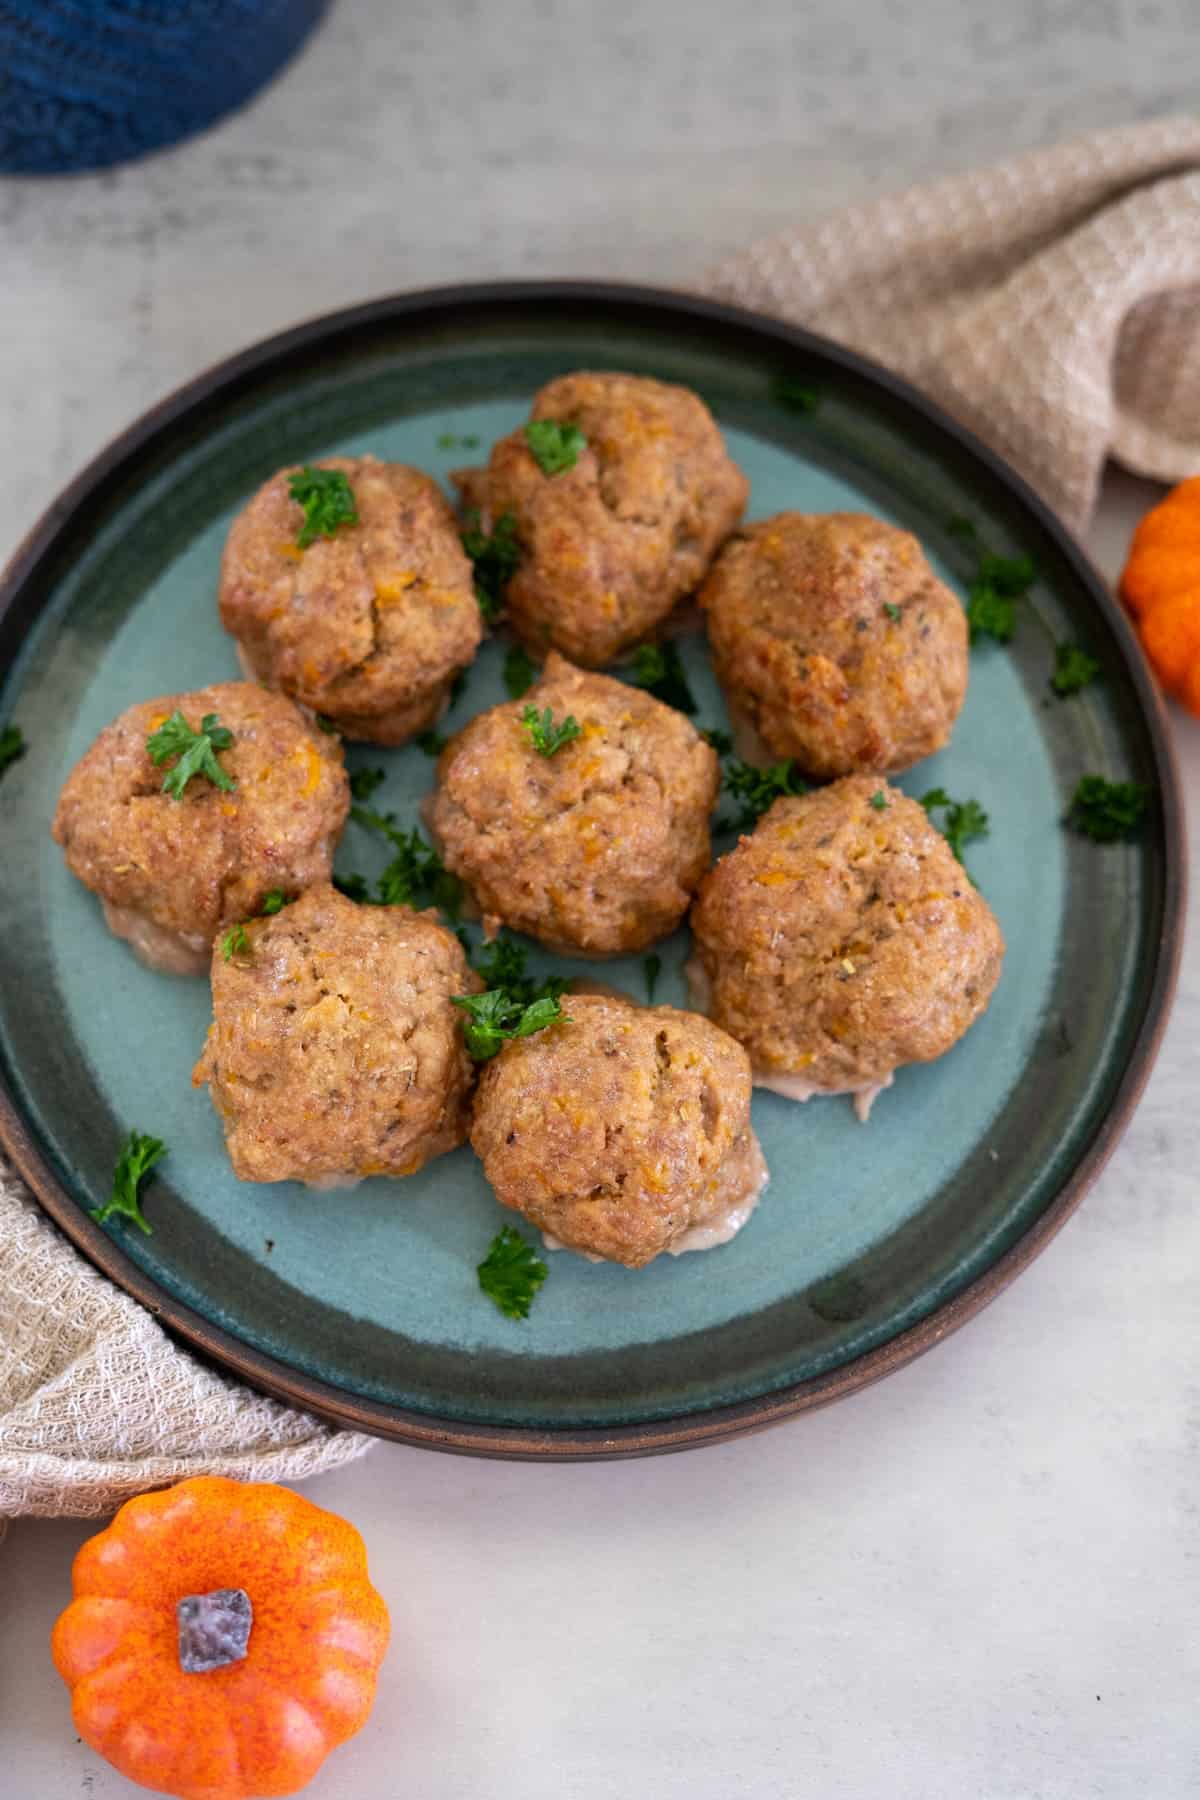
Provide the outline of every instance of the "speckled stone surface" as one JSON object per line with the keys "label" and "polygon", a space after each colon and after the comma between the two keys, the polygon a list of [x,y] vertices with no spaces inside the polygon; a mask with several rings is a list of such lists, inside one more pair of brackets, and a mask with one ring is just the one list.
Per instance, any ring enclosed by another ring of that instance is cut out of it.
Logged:
{"label": "speckled stone surface", "polygon": [[[627,1800],[878,1800],[1184,1800],[1200,1790],[1200,1509],[1196,1044],[1200,1026],[1200,951],[1190,936],[1175,1017],[1140,1111],[1104,1178],[1057,1242],[998,1303],[948,1345],[856,1400],[758,1437],[689,1456],[593,1467],[488,1466],[388,1447],[305,1490],[361,1527],[395,1627],[375,1719],[309,1790],[316,1800]],[[391,288],[509,273],[608,275],[685,284],[718,256],[798,215],[1088,128],[1194,104],[1195,10],[1192,0],[923,0],[923,5],[763,2],[736,14],[710,0],[541,0],[491,6],[345,0],[284,80],[213,134],[135,168],[76,181],[0,183],[0,395],[7,424],[0,554],[7,552],[72,470],[144,406],[212,360],[299,317]],[[0,1552],[0,1689],[7,1795],[122,1800],[138,1792],[78,1744],[45,1645],[84,1525],[18,1523]],[[1092,544],[1110,573],[1152,489],[1121,477],[1110,482]],[[1195,835],[1200,828],[1200,726],[1174,717]]]}

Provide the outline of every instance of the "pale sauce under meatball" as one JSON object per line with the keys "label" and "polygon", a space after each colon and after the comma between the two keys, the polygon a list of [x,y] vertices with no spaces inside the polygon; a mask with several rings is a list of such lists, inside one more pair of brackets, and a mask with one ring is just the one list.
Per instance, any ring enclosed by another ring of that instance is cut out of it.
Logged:
{"label": "pale sauce under meatball", "polygon": [[706,1012],[747,1047],[758,1082],[799,1100],[812,1094],[847,1092],[860,1096],[860,1117],[901,1064],[933,1060],[949,1050],[986,1008],[999,977],[1005,944],[991,910],[919,804],[873,777],[857,776],[800,797],[778,799],[755,829],[714,866],[702,886],[692,913],[694,992]]}
{"label": "pale sauce under meatball", "polygon": [[238,1179],[260,1183],[294,1179],[321,1187],[348,1186],[369,1175],[405,1176],[464,1141],[474,1072],[452,996],[478,992],[481,986],[455,936],[429,914],[402,907],[360,906],[322,885],[276,915],[246,925],[246,943],[227,960],[217,945],[211,967],[214,1021],[192,1080],[207,1085],[223,1122],[230,1159]]}
{"label": "pale sauce under meatball", "polygon": [[454,678],[473,658],[483,633],[471,572],[450,506],[431,478],[416,469],[365,458],[325,458],[318,467],[348,476],[359,519],[301,548],[297,544],[305,513],[288,489],[289,469],[272,477],[234,521],[223,555],[219,591],[221,622],[237,640],[250,672],[336,724],[345,736],[386,745],[399,745],[432,724],[444,707]]}
{"label": "pale sauce under meatball", "polygon": [[714,554],[742,515],[748,494],[747,480],[729,456],[717,425],[699,397],[686,388],[632,375],[582,372],[558,378],[535,396],[531,418],[578,426],[587,441],[573,468],[545,474],[520,430],[495,445],[484,479],[468,476],[460,482],[470,501],[481,500],[486,523],[512,514],[522,559],[507,588],[507,609],[514,629],[537,656],[554,647],[582,666],[601,666],[654,633],[681,598],[696,589]]}
{"label": "pale sauce under meatball", "polygon": [[[221,929],[258,911],[266,895],[277,890],[290,897],[311,884],[328,880],[336,843],[348,814],[350,796],[340,743],[317,729],[291,701],[251,683],[235,682],[140,702],[107,727],[69,775],[58,803],[52,829],[71,871],[102,900],[107,923],[150,966],[176,973],[203,973],[214,937]],[[216,759],[235,786],[226,791],[201,774],[191,777],[178,800],[163,790],[163,781],[176,759],[155,765],[146,742],[177,709],[194,731],[210,713],[234,738]]]}
{"label": "pale sauce under meatball", "polygon": [[[469,886],[490,926],[503,922],[559,949],[602,955],[642,948],[676,928],[710,859],[709,818],[720,782],[717,756],[682,714],[620,680],[579,671],[552,653],[538,684],[520,701],[499,705],[473,719],[443,751],[429,820],[447,866]],[[551,713],[557,726],[573,716],[582,734],[549,756],[539,755],[521,718],[526,706]]]}
{"label": "pale sauce under meatball", "polygon": [[700,593],[716,668],[734,718],[750,728],[768,757],[793,759],[810,775],[825,779],[862,771],[899,771],[945,746],[962,705],[968,682],[968,627],[960,601],[933,573],[915,537],[880,520],[857,514],[806,515],[790,511],[745,528],[722,551]]}
{"label": "pale sauce under meatball", "polygon": [[540,1227],[556,1245],[637,1269],[661,1253],[711,1247],[727,1240],[745,1223],[766,1181],[766,1167],[750,1123],[751,1078],[748,1057],[739,1045],[705,1018],[667,1007],[643,1008],[617,998],[572,994],[564,1002],[568,1020],[509,1044],[483,1070],[474,1108],[471,1142],[500,1201]]}

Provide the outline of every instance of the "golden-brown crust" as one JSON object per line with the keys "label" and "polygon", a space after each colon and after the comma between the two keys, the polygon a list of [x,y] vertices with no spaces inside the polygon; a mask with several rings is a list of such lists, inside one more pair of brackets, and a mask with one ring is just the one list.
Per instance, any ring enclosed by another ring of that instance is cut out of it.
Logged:
{"label": "golden-brown crust", "polygon": [[434,721],[457,673],[474,657],[482,632],[470,564],[463,551],[451,509],[432,479],[416,469],[367,458],[325,458],[318,466],[347,474],[360,518],[301,550],[297,544],[304,513],[287,488],[292,469],[280,471],[255,495],[233,523],[222,558],[219,601],[222,624],[240,643],[257,677],[334,721],[346,735],[384,744],[400,744]]}
{"label": "golden-brown crust", "polygon": [[[582,372],[561,377],[542,389],[533,402],[532,419],[576,424],[588,442],[573,468],[552,476],[543,473],[520,430],[494,445],[488,468],[486,513],[491,522],[509,512],[515,519],[522,560],[506,591],[512,626],[537,656],[553,647],[583,666],[599,667],[654,633],[680,599],[698,585],[716,551],[742,515],[748,494],[747,480],[730,458],[715,422],[702,401],[688,389],[636,376]],[[459,485],[478,499],[479,486],[468,471]]]}
{"label": "golden-brown crust", "polygon": [[749,1155],[751,1086],[748,1057],[728,1035],[697,1014],[594,995],[570,995],[564,1003],[570,1021],[508,1044],[483,1070],[474,1108],[470,1139],[499,1200],[572,1249],[633,1267],[642,1266],[730,1204],[729,1167],[758,1183],[759,1167]]}
{"label": "golden-brown crust", "polygon": [[861,771],[896,772],[945,746],[965,696],[968,676],[968,629],[958,597],[934,576],[915,537],[879,520],[858,514],[807,515],[789,512],[747,527],[723,549],[701,591],[715,666],[733,713],[749,722],[771,755],[792,758],[808,773],[824,779]]}
{"label": "golden-brown crust", "polygon": [[920,805],[873,777],[857,775],[800,797],[781,799],[704,880],[692,914],[695,953],[710,991],[706,1010],[748,1049],[756,1074],[797,1075],[830,1092],[885,1082],[897,1065],[934,1059],[950,1048],[985,1010],[1000,974],[1005,943],[992,912]]}
{"label": "golden-brown crust", "polygon": [[[537,685],[522,700],[494,707],[471,721],[442,752],[430,821],[447,866],[469,885],[482,911],[557,948],[607,955],[643,947],[676,928],[710,859],[709,818],[719,786],[718,758],[684,716],[643,692],[610,677],[581,672],[552,652]],[[520,718],[525,705],[551,710],[557,723],[572,715],[583,734],[547,758],[535,751]]]}
{"label": "golden-brown crust", "polygon": [[207,1085],[222,1120],[234,1173],[242,1180],[264,1182],[294,1179],[319,1183],[374,1175],[405,1176],[464,1141],[474,1074],[452,996],[481,990],[457,939],[430,914],[403,907],[359,907],[327,885],[311,889],[283,912],[247,924],[247,944],[227,961],[215,946],[211,969],[214,1021],[192,1080]]}
{"label": "golden-brown crust", "polygon": [[[333,851],[349,810],[350,794],[339,740],[318,730],[293,702],[249,682],[232,682],[137,703],[106,728],[68,776],[55,813],[53,833],[72,872],[114,910],[142,915],[163,931],[209,944],[222,927],[256,913],[272,889],[291,895],[329,878]],[[207,713],[233,733],[233,744],[217,760],[236,785],[226,792],[201,775],[192,778],[178,801],[162,790],[166,768],[155,765],[146,748],[147,738],[177,709],[196,730]]]}

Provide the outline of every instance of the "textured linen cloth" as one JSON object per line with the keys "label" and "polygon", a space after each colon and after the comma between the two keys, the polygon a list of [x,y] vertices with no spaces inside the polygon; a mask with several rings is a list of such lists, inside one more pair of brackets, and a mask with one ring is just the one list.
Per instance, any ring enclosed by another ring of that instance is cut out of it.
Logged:
{"label": "textured linen cloth", "polygon": [[1088,522],[1107,455],[1139,474],[1171,481],[1200,472],[1200,120],[1179,117],[1117,128],[837,212],[769,239],[714,270],[707,287],[714,295],[811,328],[889,366],[912,381],[1002,453],[1076,530]]}
{"label": "textured linen cloth", "polygon": [[[1108,453],[1140,473],[1171,480],[1200,472],[1200,122],[1180,118],[1121,128],[851,209],[781,235],[728,262],[710,279],[709,292],[824,332],[905,374],[1008,456],[1072,526],[1086,522]],[[0,1169],[0,1516],[24,1513],[98,1515],[136,1492],[204,1471],[257,1479],[298,1479],[362,1454],[371,1440],[329,1428],[211,1373],[172,1341],[143,1309],[97,1275]]]}

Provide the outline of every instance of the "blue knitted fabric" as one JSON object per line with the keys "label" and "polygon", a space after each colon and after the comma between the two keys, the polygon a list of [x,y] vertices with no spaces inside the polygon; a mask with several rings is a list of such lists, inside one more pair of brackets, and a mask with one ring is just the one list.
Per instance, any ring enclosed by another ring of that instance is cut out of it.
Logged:
{"label": "blue knitted fabric", "polygon": [[329,4],[329,0],[0,0],[0,172],[47,173],[97,168],[137,157],[199,130],[250,98],[299,46]]}

